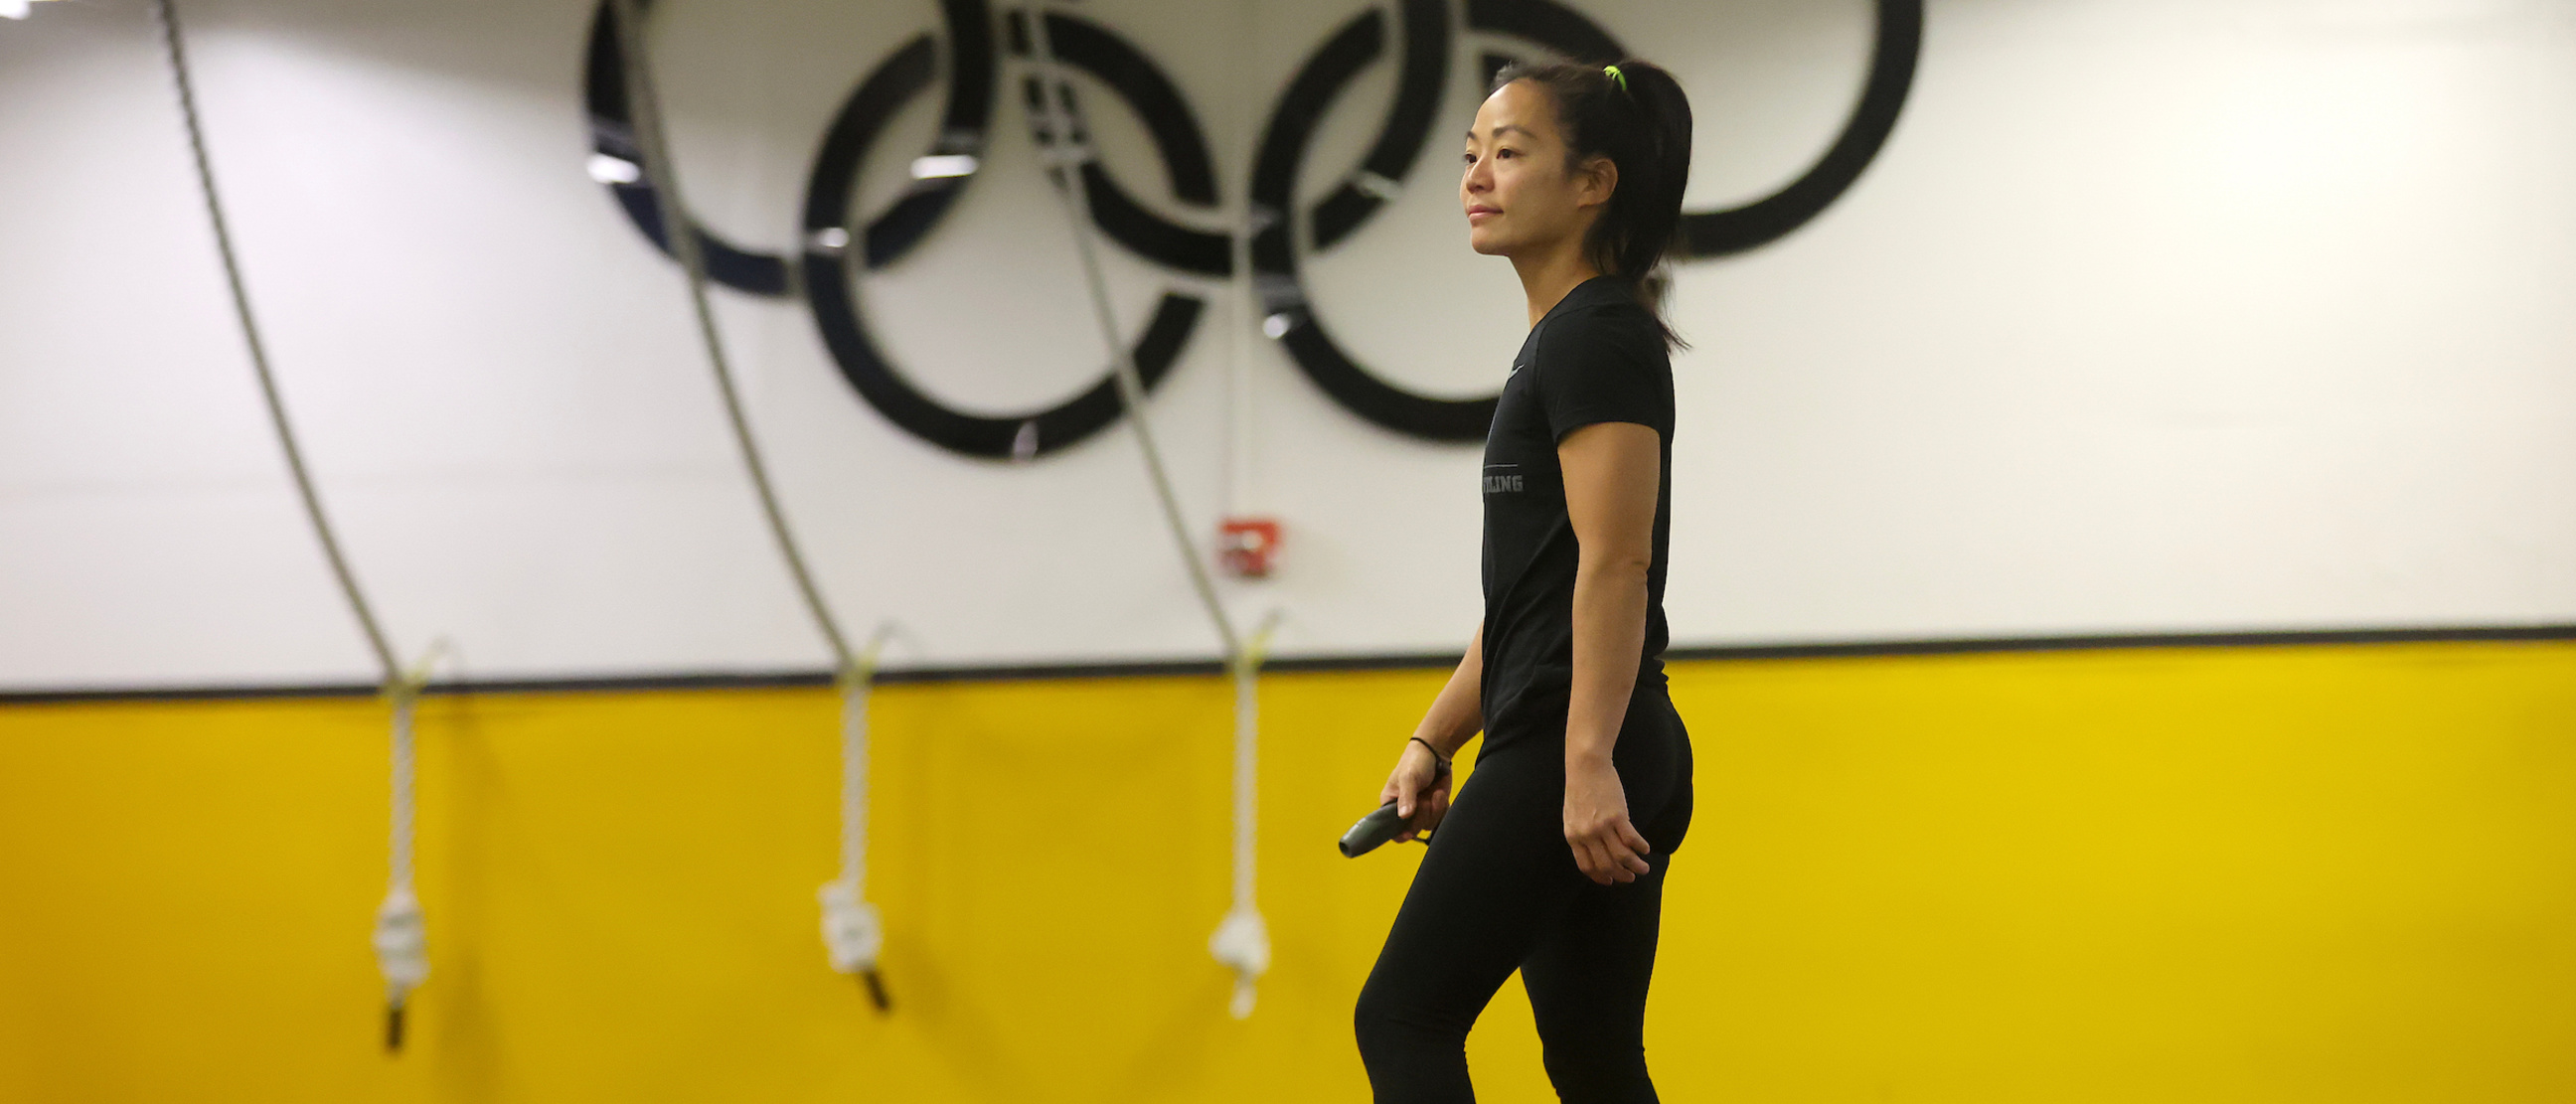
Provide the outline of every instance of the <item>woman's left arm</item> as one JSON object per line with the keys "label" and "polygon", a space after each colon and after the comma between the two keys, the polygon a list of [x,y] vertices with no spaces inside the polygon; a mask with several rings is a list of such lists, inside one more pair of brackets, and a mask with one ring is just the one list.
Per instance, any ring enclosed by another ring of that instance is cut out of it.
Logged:
{"label": "woman's left arm", "polygon": [[1633,423],[1603,422],[1578,428],[1561,439],[1558,450],[1569,517],[1578,543],[1579,559],[1572,601],[1572,676],[1566,734],[1564,833],[1584,874],[1597,883],[1629,882],[1650,870],[1644,858],[1651,848],[1631,823],[1612,754],[1638,673],[1644,641],[1653,527],[1660,487],[1660,437],[1652,427]]}

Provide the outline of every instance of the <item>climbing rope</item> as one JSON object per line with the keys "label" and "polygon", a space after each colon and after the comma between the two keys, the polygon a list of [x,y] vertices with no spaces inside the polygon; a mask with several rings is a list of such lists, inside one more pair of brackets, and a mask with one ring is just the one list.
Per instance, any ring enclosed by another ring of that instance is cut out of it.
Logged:
{"label": "climbing rope", "polygon": [[386,1044],[389,1050],[399,1050],[404,1042],[407,996],[425,981],[429,971],[423,913],[413,889],[415,774],[414,726],[417,703],[446,642],[435,641],[417,666],[401,674],[386,688],[393,715],[391,750],[388,891],[378,910],[372,942],[388,989]]}
{"label": "climbing rope", "polygon": [[417,677],[400,669],[395,650],[363,591],[325,511],[289,417],[254,314],[215,179],[174,0],[157,0],[155,8],[197,179],[233,305],[271,423],[305,513],[346,602],[378,664],[393,713],[390,755],[392,773],[389,887],[379,909],[372,941],[387,988],[386,1041],[389,1049],[401,1049],[407,996],[426,979],[428,967],[423,916],[412,886],[412,833],[414,798],[413,710],[428,667],[425,659]]}
{"label": "climbing rope", "polygon": [[1239,636],[1217,594],[1207,566],[1192,539],[1147,416],[1141,376],[1119,330],[1089,217],[1090,201],[1082,168],[1096,158],[1051,44],[1044,4],[1033,4],[1024,12],[1042,91],[1036,98],[1043,116],[1042,151],[1074,239],[1095,320],[1109,352],[1116,389],[1170,535],[1195,592],[1223,646],[1237,689],[1234,879],[1234,903],[1210,941],[1211,955],[1237,974],[1231,1010],[1238,1019],[1251,1015],[1256,981],[1270,966],[1269,938],[1255,898],[1255,799],[1257,787],[1257,675],[1261,652],[1276,617],[1275,613],[1250,642]]}
{"label": "climbing rope", "polygon": [[841,868],[839,878],[820,888],[823,936],[834,970],[861,977],[873,1003],[882,1013],[891,1007],[877,967],[884,940],[881,915],[865,898],[865,865],[868,835],[868,710],[879,654],[892,629],[881,625],[862,651],[855,666],[842,677],[843,713],[841,820]]}
{"label": "climbing rope", "polygon": [[[703,247],[679,187],[663,116],[650,72],[643,19],[638,0],[610,0],[642,169],[656,194],[665,237],[683,267],[696,325],[742,459],[775,544],[816,627],[833,654],[843,702],[846,788],[849,750],[856,746],[859,784],[864,787],[864,727],[867,692],[874,676],[875,642],[864,655],[853,651],[826,601],[789,524],[753,431],[711,306]],[[855,802],[844,792],[844,876],[822,890],[824,939],[835,970],[860,975],[881,1012],[889,1006],[875,960],[883,940],[876,910],[864,901],[849,848],[865,846],[863,793]]]}
{"label": "climbing rope", "polygon": [[225,277],[268,413],[303,506],[346,601],[355,616],[388,684],[400,673],[395,652],[358,583],[324,511],[290,421],[251,308],[230,230],[217,190],[193,88],[174,0],[158,0],[157,12],[205,207],[210,219]]}
{"label": "climbing rope", "polygon": [[1162,513],[1195,593],[1230,658],[1241,651],[1238,636],[1216,593],[1210,573],[1192,540],[1145,410],[1146,393],[1136,364],[1120,333],[1089,220],[1087,182],[1079,169],[1096,157],[1077,118],[1045,25],[1043,6],[1032,6],[1028,13],[1032,48],[1046,93],[1042,96],[1050,169],[1059,185],[1055,190],[1070,223],[1095,318],[1109,352],[1116,387]]}
{"label": "climbing rope", "polygon": [[637,145],[643,156],[645,173],[656,193],[666,237],[684,268],[695,321],[722,398],[726,416],[776,546],[816,626],[836,659],[836,671],[849,672],[856,658],[829,607],[789,525],[748,420],[738,386],[712,310],[703,250],[680,190],[649,65],[638,0],[612,0]]}
{"label": "climbing rope", "polygon": [[1262,621],[1248,640],[1246,648],[1230,666],[1236,694],[1236,740],[1234,754],[1233,896],[1231,909],[1210,940],[1211,955],[1237,972],[1237,982],[1229,1008],[1236,1019],[1249,1018],[1255,1001],[1255,980],[1269,969],[1269,944],[1266,925],[1257,907],[1258,673],[1280,616],[1275,610]]}

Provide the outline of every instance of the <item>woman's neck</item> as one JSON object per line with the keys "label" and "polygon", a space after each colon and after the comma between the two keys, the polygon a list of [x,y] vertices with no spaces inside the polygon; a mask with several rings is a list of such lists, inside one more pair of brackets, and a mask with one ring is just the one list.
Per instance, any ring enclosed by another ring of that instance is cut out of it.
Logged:
{"label": "woman's neck", "polygon": [[1534,326],[1577,285],[1602,274],[1584,255],[1579,234],[1555,248],[1533,256],[1516,255],[1511,258],[1527,295],[1530,325]]}

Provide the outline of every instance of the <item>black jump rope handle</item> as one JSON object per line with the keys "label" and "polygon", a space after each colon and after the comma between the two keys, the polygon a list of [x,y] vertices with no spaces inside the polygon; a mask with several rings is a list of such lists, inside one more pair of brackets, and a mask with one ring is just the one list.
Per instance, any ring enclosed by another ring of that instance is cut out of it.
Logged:
{"label": "black jump rope handle", "polygon": [[1406,830],[1410,819],[1398,814],[1398,804],[1390,802],[1371,812],[1362,818],[1340,837],[1337,848],[1344,857],[1355,858],[1381,846]]}
{"label": "black jump rope handle", "polygon": [[[1389,802],[1362,818],[1340,837],[1337,847],[1345,858],[1355,858],[1389,842],[1408,829],[1409,819],[1398,814],[1398,803]],[[1450,775],[1448,763],[1442,762],[1434,781],[1435,786]]]}

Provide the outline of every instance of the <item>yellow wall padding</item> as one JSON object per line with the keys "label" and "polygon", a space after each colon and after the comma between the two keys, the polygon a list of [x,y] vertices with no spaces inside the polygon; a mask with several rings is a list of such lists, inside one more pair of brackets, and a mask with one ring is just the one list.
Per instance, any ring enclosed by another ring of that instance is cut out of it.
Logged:
{"label": "yellow wall padding", "polygon": [[[1367,807],[1439,673],[1275,675],[1264,683],[1262,896],[1277,954],[1250,1022],[1226,1017],[1229,976],[1204,950],[1228,899],[1229,687],[1217,677],[895,686],[877,696],[873,896],[887,915],[890,1019],[824,962],[814,889],[835,873],[836,702],[826,690],[499,695],[436,699],[423,706],[420,871],[435,962],[401,1057],[379,1050],[381,992],[365,940],[383,874],[383,705],[351,700],[47,705],[0,708],[0,1100],[42,1102],[1297,1102],[1365,1100],[1347,1016],[1418,850],[1340,860],[1330,840]],[[1674,685],[1700,753],[1700,818],[1674,869],[1648,1043],[1666,1099],[1867,1102],[2570,1101],[2576,1080],[2576,645],[2408,645],[1683,664]],[[1525,1003],[1508,988],[1470,1044],[1485,1101],[1548,1101]]]}

